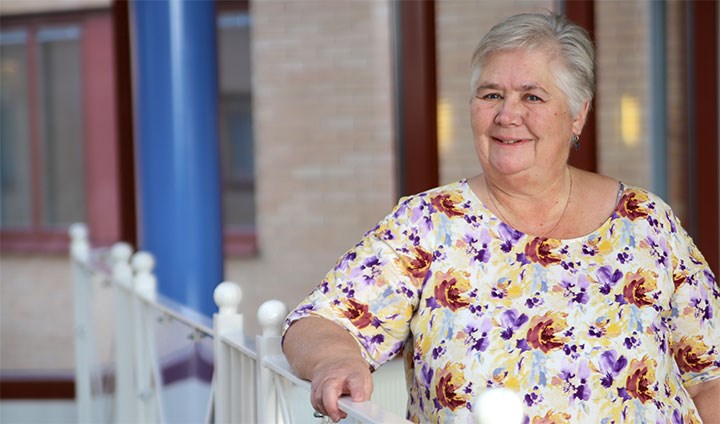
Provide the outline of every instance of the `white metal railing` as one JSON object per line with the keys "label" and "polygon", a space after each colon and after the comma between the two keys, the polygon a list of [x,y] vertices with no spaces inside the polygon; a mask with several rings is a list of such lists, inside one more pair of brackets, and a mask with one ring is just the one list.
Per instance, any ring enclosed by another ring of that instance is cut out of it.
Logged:
{"label": "white metal railing", "polygon": [[[70,253],[74,279],[75,305],[76,397],[79,423],[105,422],[166,423],[162,399],[162,372],[158,356],[155,324],[164,319],[177,320],[201,337],[213,338],[214,371],[210,398],[205,419],[205,423],[318,423],[309,404],[310,384],[294,375],[281,351],[279,331],[288,309],[280,301],[270,300],[262,304],[257,312],[262,333],[253,339],[243,334],[243,314],[239,309],[242,293],[240,286],[231,282],[223,282],[214,290],[214,299],[219,308],[210,325],[205,318],[174,303],[157,294],[153,256],[146,252],[134,252],[126,243],[117,243],[109,250],[92,250],[88,238],[88,232],[84,224],[73,224],[70,229],[71,242]],[[111,293],[114,316],[112,363],[114,377],[111,416],[105,421],[93,401],[101,378],[94,366],[96,358],[92,311],[93,290],[107,289]],[[375,375],[375,398],[394,404],[392,408],[373,402],[354,403],[348,397],[340,400],[341,408],[349,414],[344,423],[408,423],[397,411],[405,409],[405,385],[402,369],[396,365],[396,370],[384,376],[381,368]]]}

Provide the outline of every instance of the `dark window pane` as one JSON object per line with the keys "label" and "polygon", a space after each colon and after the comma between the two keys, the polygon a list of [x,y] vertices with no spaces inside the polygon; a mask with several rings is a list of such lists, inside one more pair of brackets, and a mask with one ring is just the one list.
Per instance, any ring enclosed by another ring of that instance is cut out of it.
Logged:
{"label": "dark window pane", "polygon": [[223,185],[223,206],[224,224],[226,228],[246,228],[255,226],[254,158],[253,141],[250,63],[250,48],[249,18],[246,13],[222,13],[218,19],[218,52],[220,86],[219,103],[219,134],[221,145],[221,158]]}
{"label": "dark window pane", "polygon": [[79,39],[80,32],[77,26],[42,30],[38,34],[38,39],[40,74],[41,133],[42,139],[42,216],[43,224],[52,227],[85,220],[85,182],[83,152],[83,121],[80,44]]}
{"label": "dark window pane", "polygon": [[25,228],[32,226],[32,198],[28,104],[28,97],[26,33],[19,30],[0,33],[0,227]]}
{"label": "dark window pane", "polygon": [[229,227],[243,227],[255,225],[254,210],[254,167],[253,160],[251,100],[249,96],[234,96],[228,95],[220,99],[220,133],[222,157],[223,195],[224,224]]}

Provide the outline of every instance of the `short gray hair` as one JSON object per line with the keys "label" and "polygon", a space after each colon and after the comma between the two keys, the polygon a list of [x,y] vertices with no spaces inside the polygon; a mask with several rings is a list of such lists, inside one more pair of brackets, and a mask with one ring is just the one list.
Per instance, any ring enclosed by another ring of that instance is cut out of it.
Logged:
{"label": "short gray hair", "polygon": [[538,13],[532,14],[527,13],[515,15],[496,25],[484,36],[474,51],[472,62],[471,91],[474,97],[483,66],[494,53],[520,48],[525,49],[548,49],[548,51],[557,53],[564,65],[556,74],[555,82],[568,98],[570,112],[575,116],[580,112],[584,103],[592,100],[595,89],[595,57],[594,48],[587,31],[564,16],[550,13],[542,14]]}

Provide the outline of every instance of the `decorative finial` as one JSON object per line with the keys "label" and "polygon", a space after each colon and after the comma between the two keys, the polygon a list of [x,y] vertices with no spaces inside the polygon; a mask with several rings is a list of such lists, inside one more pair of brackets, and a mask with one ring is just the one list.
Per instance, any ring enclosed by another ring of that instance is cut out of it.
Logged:
{"label": "decorative finial", "polygon": [[257,317],[264,336],[280,336],[283,321],[288,314],[288,310],[284,303],[278,300],[268,300],[260,306],[257,313]]}

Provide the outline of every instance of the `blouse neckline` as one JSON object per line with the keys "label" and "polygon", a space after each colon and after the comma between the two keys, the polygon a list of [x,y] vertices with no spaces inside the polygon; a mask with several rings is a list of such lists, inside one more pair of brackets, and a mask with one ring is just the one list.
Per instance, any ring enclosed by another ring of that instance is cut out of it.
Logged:
{"label": "blouse neckline", "polygon": [[543,238],[549,240],[555,240],[564,243],[574,243],[594,239],[605,233],[607,229],[618,215],[618,210],[620,206],[620,202],[627,186],[620,180],[619,184],[615,207],[609,217],[599,226],[594,230],[584,235],[576,237],[564,239],[537,236],[520,231],[493,213],[477,195],[473,191],[468,182],[467,177],[459,181],[465,197],[478,206],[482,214],[487,214],[491,219],[495,219],[500,223],[528,238]]}

